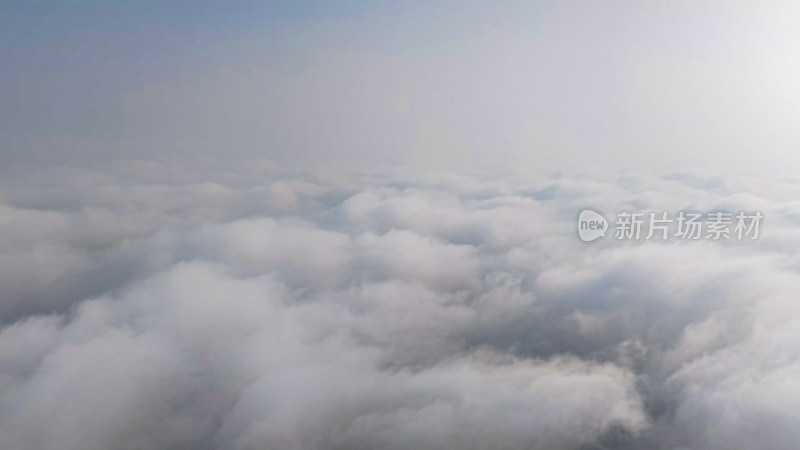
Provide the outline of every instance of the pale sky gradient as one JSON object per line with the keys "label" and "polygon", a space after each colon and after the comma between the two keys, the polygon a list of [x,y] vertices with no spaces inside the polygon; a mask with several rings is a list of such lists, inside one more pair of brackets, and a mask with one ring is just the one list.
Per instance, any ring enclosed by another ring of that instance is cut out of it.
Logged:
{"label": "pale sky gradient", "polygon": [[231,159],[264,158],[295,165],[330,162],[373,165],[414,164],[454,167],[501,164],[556,170],[597,166],[614,169],[643,167],[653,170],[749,170],[789,174],[800,162],[796,118],[800,116],[800,27],[800,6],[790,1],[573,2],[439,2],[429,5],[389,2],[266,2],[124,2],[42,2],[5,2],[0,17],[0,161],[82,165],[121,159],[207,157]]}

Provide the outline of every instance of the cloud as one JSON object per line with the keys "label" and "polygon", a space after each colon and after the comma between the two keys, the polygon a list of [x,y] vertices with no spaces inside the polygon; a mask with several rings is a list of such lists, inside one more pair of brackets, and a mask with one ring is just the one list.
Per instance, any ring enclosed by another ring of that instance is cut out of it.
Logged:
{"label": "cloud", "polygon": [[[626,173],[609,176],[559,175],[547,178],[510,174],[449,175],[402,172],[285,172],[267,164],[211,163],[183,173],[165,163],[131,162],[94,169],[19,167],[0,178],[0,318],[0,434],[7,446],[20,449],[201,448],[439,448],[618,448],[794,448],[797,438],[800,349],[800,311],[793,300],[800,285],[793,246],[798,240],[794,181],[694,174],[663,177]],[[574,236],[575,213],[587,204],[609,213],[621,209],[760,208],[767,218],[761,240],[749,242],[582,243]]]}

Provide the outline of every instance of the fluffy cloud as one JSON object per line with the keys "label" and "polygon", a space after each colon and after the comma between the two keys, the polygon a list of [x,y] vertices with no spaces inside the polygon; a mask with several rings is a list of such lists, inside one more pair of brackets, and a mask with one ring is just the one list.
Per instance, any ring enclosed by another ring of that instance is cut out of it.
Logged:
{"label": "fluffy cloud", "polygon": [[[678,174],[666,178],[626,173],[614,177],[408,174],[401,172],[282,172],[266,164],[183,167],[137,161],[95,169],[13,167],[0,177],[0,318],[0,434],[5,445],[18,449],[255,448],[527,449],[531,448],[706,449],[794,448],[800,419],[800,308],[794,300],[799,288],[795,197],[800,187],[794,181]],[[751,242],[581,243],[573,235],[576,212],[587,205],[604,210],[759,209],[767,216],[761,240]]]}

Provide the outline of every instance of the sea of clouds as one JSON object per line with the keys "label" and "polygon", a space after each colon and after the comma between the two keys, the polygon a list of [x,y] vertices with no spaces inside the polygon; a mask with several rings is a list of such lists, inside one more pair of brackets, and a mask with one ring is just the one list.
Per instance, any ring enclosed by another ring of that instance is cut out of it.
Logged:
{"label": "sea of clouds", "polygon": [[[680,173],[662,177],[636,173],[536,176],[498,171],[467,175],[405,171],[288,171],[263,162],[192,165],[133,161],[91,169],[13,165],[1,171],[0,186],[0,447],[19,450],[188,449],[795,449],[800,438],[800,180]],[[757,241],[580,242],[575,235],[575,214],[586,206],[604,211],[759,210],[766,216]]]}

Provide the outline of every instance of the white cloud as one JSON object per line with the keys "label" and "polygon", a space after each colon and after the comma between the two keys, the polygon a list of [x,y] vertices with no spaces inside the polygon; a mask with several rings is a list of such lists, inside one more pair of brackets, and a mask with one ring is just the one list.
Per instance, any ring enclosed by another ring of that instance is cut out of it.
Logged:
{"label": "white cloud", "polygon": [[[192,448],[461,448],[682,448],[793,448],[796,437],[800,328],[793,299],[798,289],[797,256],[789,250],[798,237],[791,200],[798,187],[790,181],[769,183],[743,178],[621,176],[612,178],[561,175],[552,179],[488,176],[426,178],[423,174],[282,174],[271,167],[259,176],[240,167],[241,177],[230,177],[233,168],[206,167],[200,178],[168,186],[114,165],[99,172],[34,169],[24,178],[5,177],[0,184],[0,262],[4,294],[0,299],[0,436],[19,449]],[[751,242],[581,243],[574,235],[575,212],[594,200],[607,212],[636,205],[644,210],[702,205],[759,206],[767,215],[762,240]]]}

